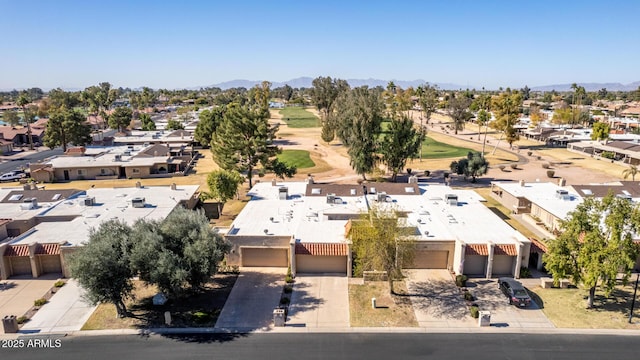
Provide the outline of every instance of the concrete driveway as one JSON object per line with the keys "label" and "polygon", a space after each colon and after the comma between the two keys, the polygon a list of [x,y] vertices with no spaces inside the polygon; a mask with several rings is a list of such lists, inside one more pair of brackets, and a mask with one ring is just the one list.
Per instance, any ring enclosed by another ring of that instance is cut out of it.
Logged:
{"label": "concrete driveway", "polygon": [[348,278],[340,275],[306,274],[298,274],[294,284],[291,302],[289,306],[289,317],[285,326],[317,328],[340,328],[349,327],[349,311]]}
{"label": "concrete driveway", "polygon": [[472,317],[471,319],[469,310],[460,291],[456,286],[448,270],[426,269],[404,270],[406,277],[405,281],[408,289],[419,326],[424,327],[435,327],[442,328],[451,327],[456,328],[473,326],[477,322]]}
{"label": "concrete driveway", "polygon": [[476,279],[472,278],[467,281],[467,287],[477,300],[473,302],[479,305],[479,310],[491,311],[491,326],[517,328],[554,328],[554,325],[550,322],[534,301],[528,308],[519,308],[513,305],[509,305],[507,297],[501,291],[498,286],[497,279]]}
{"label": "concrete driveway", "polygon": [[247,331],[269,328],[273,322],[273,310],[278,306],[282,292],[287,269],[285,268],[248,267],[240,269],[240,274],[214,327],[219,328]]}
{"label": "concrete driveway", "polygon": [[60,278],[61,274],[45,274],[39,278],[35,279],[30,276],[18,277],[14,277],[7,280],[0,280],[0,318],[11,314],[19,317],[25,314],[33,305],[35,300],[42,297],[52,288],[54,283]]}

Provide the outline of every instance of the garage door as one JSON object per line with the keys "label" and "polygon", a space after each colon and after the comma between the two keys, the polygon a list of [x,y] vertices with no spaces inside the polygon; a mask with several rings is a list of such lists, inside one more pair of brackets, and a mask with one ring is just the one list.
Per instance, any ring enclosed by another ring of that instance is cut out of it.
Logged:
{"label": "garage door", "polygon": [[467,275],[486,275],[486,270],[487,256],[479,255],[466,255],[464,261],[464,269],[463,273]]}
{"label": "garage door", "polygon": [[411,269],[411,268],[418,269],[446,269],[448,264],[448,259],[449,251],[416,251],[415,254],[413,264],[409,266],[406,266],[406,268]]}
{"label": "garage door", "polygon": [[502,255],[494,255],[493,264],[492,275],[512,275],[515,258],[514,256]]}
{"label": "garage door", "polygon": [[296,255],[296,271],[299,273],[334,273],[347,274],[347,256],[329,256],[307,255]]}
{"label": "garage door", "polygon": [[30,259],[26,256],[20,257],[10,257],[11,261],[11,271],[12,275],[32,275]]}
{"label": "garage door", "polygon": [[42,255],[39,256],[42,272],[43,273],[61,273],[62,271],[60,257],[59,255]]}
{"label": "garage door", "polygon": [[240,249],[242,260],[242,266],[249,267],[288,267],[288,253],[287,249],[261,248],[247,248],[243,247]]}

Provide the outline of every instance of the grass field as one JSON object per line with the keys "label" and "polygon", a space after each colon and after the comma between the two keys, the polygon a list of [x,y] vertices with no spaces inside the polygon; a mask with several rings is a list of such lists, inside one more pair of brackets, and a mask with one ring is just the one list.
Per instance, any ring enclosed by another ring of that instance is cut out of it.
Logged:
{"label": "grass field", "polygon": [[320,127],[321,123],[319,118],[310,112],[300,107],[288,107],[280,110],[280,114],[289,127],[294,128],[307,128]]}
{"label": "grass field", "polygon": [[540,287],[530,289],[537,301],[542,301],[542,309],[549,320],[553,322],[556,327],[567,328],[618,329],[640,329],[640,312],[634,310],[634,317],[631,324],[628,323],[629,310],[633,296],[634,284],[631,282],[625,286],[621,284],[617,286],[609,297],[605,297],[601,291],[597,289],[593,309],[586,309],[586,302],[587,290],[576,288],[561,289],[555,288],[544,289]]}
{"label": "grass field", "polygon": [[423,157],[425,159],[455,158],[465,157],[471,149],[462,147],[459,147],[440,142],[435,140],[428,135],[422,145]]}
{"label": "grass field", "polygon": [[303,150],[283,150],[281,154],[277,155],[278,159],[283,162],[290,166],[295,166],[299,169],[311,168],[317,165],[311,160],[309,151]]}

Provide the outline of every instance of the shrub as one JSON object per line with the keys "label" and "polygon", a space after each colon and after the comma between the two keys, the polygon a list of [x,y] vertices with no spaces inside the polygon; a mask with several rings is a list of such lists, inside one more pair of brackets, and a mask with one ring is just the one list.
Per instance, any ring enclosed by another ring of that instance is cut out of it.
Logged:
{"label": "shrub", "polygon": [[517,169],[518,168],[518,164],[510,164],[510,167],[513,169]]}
{"label": "shrub", "polygon": [[285,282],[288,284],[290,284],[294,282],[293,276],[292,278],[290,275],[287,275],[285,278]]}
{"label": "shrub", "polygon": [[455,282],[457,287],[464,287],[466,286],[466,282],[468,278],[466,275],[462,275],[456,275]]}
{"label": "shrub", "polygon": [[34,306],[39,307],[45,305],[47,302],[47,300],[43,298],[39,298],[41,299],[36,299],[34,302]]}
{"label": "shrub", "polygon": [[553,178],[555,174],[555,171],[553,170],[547,170],[547,172],[546,172],[548,177],[551,178]]}
{"label": "shrub", "polygon": [[498,166],[501,171],[504,171],[505,167],[505,165],[500,165]]}
{"label": "shrub", "polygon": [[472,292],[466,291],[465,291],[464,295],[464,299],[467,301],[474,301],[474,296],[470,293]]}
{"label": "shrub", "polygon": [[532,151],[528,151],[527,154],[528,156],[532,156],[533,152]]}
{"label": "shrub", "polygon": [[211,314],[207,312],[203,311],[198,311],[191,314],[192,320],[197,323],[200,324],[206,323],[210,321],[211,319]]}
{"label": "shrub", "polygon": [[537,160],[542,160],[542,157],[541,156],[537,156]]}
{"label": "shrub", "polygon": [[547,169],[549,169],[550,168],[550,164],[548,163],[543,163],[542,166],[542,168]]}
{"label": "shrub", "polygon": [[520,277],[523,278],[531,278],[531,272],[529,268],[527,267],[521,267],[520,270]]}
{"label": "shrub", "polygon": [[58,281],[54,283],[54,287],[59,288],[65,285],[65,282],[61,280]]}
{"label": "shrub", "polygon": [[478,306],[471,306],[470,309],[471,316],[474,318],[478,318],[479,316],[479,310]]}
{"label": "shrub", "polygon": [[600,154],[601,156],[601,157],[609,159],[614,159],[615,155],[613,152],[612,152],[605,151]]}
{"label": "shrub", "polygon": [[26,316],[21,316],[16,319],[16,320],[18,324],[22,324],[28,321],[30,319]]}
{"label": "shrub", "polygon": [[429,170],[425,170],[424,172],[424,176],[426,177],[430,176],[430,172]]}
{"label": "shrub", "polygon": [[290,299],[287,297],[282,297],[280,301],[280,304],[283,305],[288,305],[290,303]]}

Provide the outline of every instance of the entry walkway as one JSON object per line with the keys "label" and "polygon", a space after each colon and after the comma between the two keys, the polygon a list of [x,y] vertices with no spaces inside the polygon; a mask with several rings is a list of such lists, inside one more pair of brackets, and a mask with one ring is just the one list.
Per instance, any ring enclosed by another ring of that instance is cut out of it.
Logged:
{"label": "entry walkway", "polygon": [[84,324],[94,311],[96,307],[86,302],[82,297],[82,290],[74,279],[70,279],[65,286],[61,287],[51,299],[21,328],[20,333],[54,333],[80,330]]}
{"label": "entry walkway", "polygon": [[287,268],[247,267],[243,267],[219,317],[214,328],[234,329],[232,330],[248,331],[269,328],[273,321],[273,310],[278,306],[283,289]]}
{"label": "entry walkway", "polygon": [[348,285],[348,278],[343,275],[317,274],[297,274],[294,285],[291,302],[289,308],[289,316],[286,326],[298,327],[321,328],[338,328],[349,327],[349,308]]}

